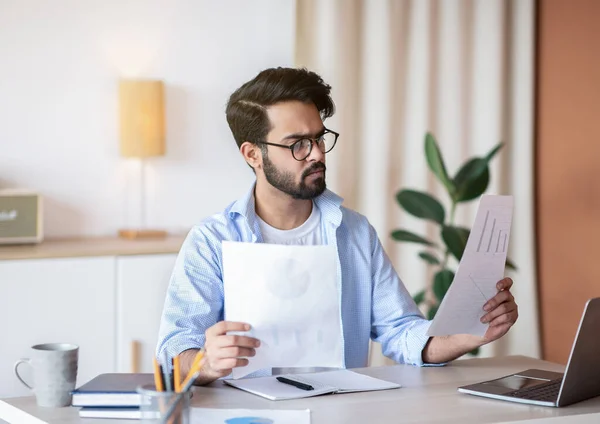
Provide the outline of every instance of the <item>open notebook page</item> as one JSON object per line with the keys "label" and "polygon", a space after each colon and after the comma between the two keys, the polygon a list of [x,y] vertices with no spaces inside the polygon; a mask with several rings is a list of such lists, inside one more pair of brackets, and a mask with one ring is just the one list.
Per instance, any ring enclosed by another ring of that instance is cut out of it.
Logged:
{"label": "open notebook page", "polygon": [[287,378],[313,386],[314,390],[305,390],[277,381],[276,376],[230,380],[224,380],[225,383],[240,389],[271,400],[278,400],[295,399],[315,396],[332,393],[343,393],[392,389],[402,387],[398,384],[392,383],[346,370],[338,370],[318,373],[283,375]]}
{"label": "open notebook page", "polygon": [[[399,384],[393,383],[372,377],[347,370],[336,370],[320,373],[304,374],[288,376],[289,378],[304,382],[304,380],[310,385],[320,384],[332,386],[336,388],[336,392],[341,393],[350,392],[367,391],[384,390],[398,388],[402,387]],[[303,380],[299,380],[301,377]]]}
{"label": "open notebook page", "polygon": [[275,377],[266,377],[250,378],[234,380],[222,380],[227,384],[256,395],[272,400],[279,400],[296,399],[321,395],[328,393],[334,393],[337,388],[322,384],[312,384],[301,379],[296,375],[284,375],[287,377],[302,382],[313,385],[314,390],[303,390],[291,385],[285,384],[277,381]]}

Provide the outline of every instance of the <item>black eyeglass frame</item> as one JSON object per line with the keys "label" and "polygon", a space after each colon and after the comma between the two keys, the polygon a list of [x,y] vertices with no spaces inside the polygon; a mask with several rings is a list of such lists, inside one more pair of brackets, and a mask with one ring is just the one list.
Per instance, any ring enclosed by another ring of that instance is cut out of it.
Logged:
{"label": "black eyeglass frame", "polygon": [[[322,152],[325,154],[331,151],[335,146],[339,137],[339,133],[325,128],[322,134],[319,135],[319,137],[313,138],[304,137],[299,139],[290,145],[278,144],[264,141],[256,142],[258,144],[263,144],[268,145],[285,148],[289,149],[294,159],[298,161],[302,161],[306,159],[312,153],[313,145],[318,142],[315,140],[323,136],[328,133],[335,135],[335,139],[332,146],[327,150]],[[307,155],[300,159],[296,158],[294,154],[294,146],[305,140],[310,140],[310,146]]]}

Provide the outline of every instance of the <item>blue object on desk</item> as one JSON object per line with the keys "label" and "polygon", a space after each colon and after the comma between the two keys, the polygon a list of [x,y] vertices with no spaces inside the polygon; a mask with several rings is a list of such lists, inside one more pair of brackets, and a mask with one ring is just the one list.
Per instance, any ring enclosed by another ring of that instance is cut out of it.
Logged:
{"label": "blue object on desk", "polygon": [[224,422],[227,424],[272,424],[275,422],[272,420],[267,418],[253,417],[238,417],[236,418],[228,419]]}

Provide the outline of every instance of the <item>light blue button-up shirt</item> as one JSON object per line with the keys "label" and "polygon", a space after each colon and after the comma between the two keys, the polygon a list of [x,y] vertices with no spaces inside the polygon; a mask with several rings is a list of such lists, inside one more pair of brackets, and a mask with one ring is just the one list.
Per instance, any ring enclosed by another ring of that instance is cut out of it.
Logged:
{"label": "light blue button-up shirt", "polygon": [[[342,319],[342,332],[344,347],[344,363],[347,368],[368,366],[369,342],[370,338],[381,343],[384,355],[400,363],[423,365],[422,351],[428,339],[427,332],[431,322],[424,318],[396,273],[380,242],[374,229],[363,215],[342,206],[342,199],[327,189],[323,194],[314,199],[314,204],[320,209],[323,244],[334,245],[338,254],[338,282]],[[222,241],[263,242],[255,210],[253,186],[244,197],[228,206],[223,212],[206,219],[192,228],[181,248],[171,278],[166,298],[160,327],[157,354],[161,359],[165,349],[169,359],[187,349],[200,348],[205,344],[205,330],[224,319],[224,293],[223,284]]]}

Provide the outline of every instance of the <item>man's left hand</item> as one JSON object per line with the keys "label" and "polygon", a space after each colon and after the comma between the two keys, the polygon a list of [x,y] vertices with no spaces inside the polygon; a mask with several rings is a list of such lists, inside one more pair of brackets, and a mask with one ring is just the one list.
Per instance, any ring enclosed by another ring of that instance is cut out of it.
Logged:
{"label": "man's left hand", "polygon": [[510,291],[513,281],[509,278],[505,278],[497,283],[498,293],[484,305],[484,309],[487,313],[481,318],[481,323],[490,323],[484,337],[485,342],[488,343],[497,340],[507,333],[512,326],[518,319],[518,307]]}

